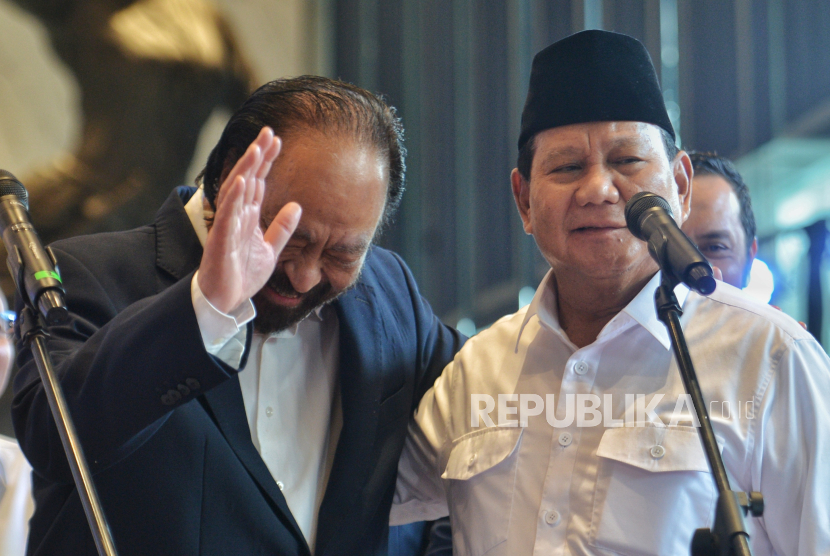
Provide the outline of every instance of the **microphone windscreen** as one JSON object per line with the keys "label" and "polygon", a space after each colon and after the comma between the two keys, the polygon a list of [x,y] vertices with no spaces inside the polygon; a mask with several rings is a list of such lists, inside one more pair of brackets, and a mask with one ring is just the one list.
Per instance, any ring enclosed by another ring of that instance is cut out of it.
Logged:
{"label": "microphone windscreen", "polygon": [[28,193],[26,189],[14,175],[7,171],[0,169],[0,197],[8,195],[14,195],[26,208],[28,211]]}
{"label": "microphone windscreen", "polygon": [[640,192],[631,197],[626,205],[624,213],[627,226],[634,236],[647,242],[647,238],[642,236],[641,223],[640,219],[645,212],[650,209],[656,207],[660,207],[667,211],[671,217],[673,214],[671,208],[667,201],[660,196],[650,192]]}

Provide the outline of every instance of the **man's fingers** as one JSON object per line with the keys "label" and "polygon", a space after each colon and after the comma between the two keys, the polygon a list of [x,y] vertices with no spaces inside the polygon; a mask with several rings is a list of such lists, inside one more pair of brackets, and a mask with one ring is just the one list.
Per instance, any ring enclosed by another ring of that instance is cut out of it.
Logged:
{"label": "man's fingers", "polygon": [[264,235],[264,239],[267,243],[271,244],[277,253],[281,252],[296,229],[301,217],[302,210],[299,204],[295,202],[289,202],[278,213],[269,226]]}
{"label": "man's fingers", "polygon": [[256,143],[252,143],[248,148],[244,154],[236,163],[220,187],[219,192],[217,196],[216,203],[217,210],[222,203],[229,188],[227,187],[233,184],[235,179],[239,177],[246,180],[251,171],[251,167],[256,163],[261,154],[261,149]]}
{"label": "man's fingers", "polygon": [[244,175],[245,181],[245,191],[244,202],[246,205],[251,204],[255,200],[257,188],[257,181],[264,177],[270,168],[270,162],[274,154],[274,137],[272,129],[266,126],[261,131],[249,150],[253,153],[253,158]]}
{"label": "man's fingers", "polygon": [[[267,168],[262,177],[267,173],[271,163],[279,151],[281,145],[275,145],[275,138],[272,129],[266,126],[261,129],[257,137],[248,147],[245,152],[237,161],[221,185],[215,203],[217,208],[223,201],[228,188],[239,175],[245,182],[252,181],[260,176],[265,161]],[[256,191],[254,184],[251,184],[252,190],[245,201],[249,202],[255,199]]]}
{"label": "man's fingers", "polygon": [[247,182],[253,181],[255,178],[263,159],[262,154],[262,146],[258,144],[255,144],[252,150],[252,159],[250,165],[248,165],[243,176]]}
{"label": "man's fingers", "polygon": [[[263,151],[263,164],[270,166],[277,157],[281,151],[282,146],[282,142],[280,138],[275,136]],[[258,174],[258,177],[266,177],[268,171]]]}
{"label": "man's fingers", "polygon": [[723,277],[722,272],[717,266],[712,266],[713,274],[716,280],[723,281]]}
{"label": "man's fingers", "polygon": [[[262,155],[263,151],[270,148],[273,141],[273,131],[267,126],[261,129],[257,137],[248,147],[245,152],[237,161],[229,173],[224,183],[230,184],[237,176],[241,176],[246,179],[256,172],[262,161]],[[221,196],[221,187],[220,189],[220,198]]]}
{"label": "man's fingers", "polygon": [[264,197],[265,179],[270,171],[273,162],[278,155],[281,149],[281,143],[280,139],[273,136],[271,141],[267,148],[262,153],[262,160],[256,172],[255,179],[252,179],[251,197],[246,197],[246,203],[253,203],[259,206],[262,202]]}
{"label": "man's fingers", "polygon": [[260,131],[257,137],[254,142],[257,143],[262,151],[266,151],[271,144],[274,137],[274,133],[272,129],[268,126],[264,126]]}
{"label": "man's fingers", "polygon": [[[250,175],[245,179],[244,194],[244,205],[250,205],[254,200],[256,195],[256,191],[258,180],[252,175]],[[255,171],[252,168],[251,174]]]}
{"label": "man's fingers", "polygon": [[211,235],[224,237],[230,224],[234,220],[235,214],[239,211],[240,200],[244,194],[244,180],[241,176],[237,176],[231,183],[226,182],[222,190],[223,196],[221,204],[217,200],[217,210],[215,214],[211,232]]}
{"label": "man's fingers", "polygon": [[255,182],[255,189],[254,202],[256,205],[261,207],[263,200],[264,196],[265,184],[264,180],[258,179]]}
{"label": "man's fingers", "polygon": [[265,126],[261,129],[256,139],[252,144],[256,145],[257,149],[255,152],[256,156],[253,164],[249,168],[245,179],[253,179],[258,177],[260,169],[264,161],[266,153],[270,151],[272,147],[274,136],[273,132],[270,127]]}
{"label": "man's fingers", "polygon": [[282,144],[280,138],[274,137],[271,142],[263,152],[263,158],[262,163],[259,168],[256,175],[257,179],[265,179],[270,171],[271,168],[274,161],[280,153]]}

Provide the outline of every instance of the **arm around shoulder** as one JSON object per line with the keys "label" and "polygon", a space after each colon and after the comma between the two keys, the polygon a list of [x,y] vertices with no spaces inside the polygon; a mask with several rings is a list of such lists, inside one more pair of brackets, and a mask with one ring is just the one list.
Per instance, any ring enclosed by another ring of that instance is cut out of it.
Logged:
{"label": "arm around shoulder", "polygon": [[396,254],[389,252],[385,252],[394,258],[395,263],[401,273],[411,303],[415,321],[418,353],[415,399],[415,405],[435,381],[468,339],[455,329],[443,323],[433,312],[429,303],[420,293],[414,278],[410,270],[403,260]]}

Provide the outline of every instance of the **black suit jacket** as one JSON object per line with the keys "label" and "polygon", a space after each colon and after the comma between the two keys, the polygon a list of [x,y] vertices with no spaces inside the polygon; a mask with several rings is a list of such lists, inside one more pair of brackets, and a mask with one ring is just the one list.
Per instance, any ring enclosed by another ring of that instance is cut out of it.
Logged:
{"label": "black suit jacket", "polygon": [[[236,372],[205,352],[192,305],[189,284],[203,252],[182,205],[193,192],[180,187],[161,208],[153,225],[131,231],[75,238],[54,244],[72,318],[69,324],[51,328],[48,343],[120,555],[306,555],[310,551],[280,491],[252,443]],[[419,294],[409,270],[397,256],[380,248],[371,249],[358,284],[335,302],[340,328],[340,374],[343,426],[319,517],[315,554],[320,555],[385,554],[389,511],[408,419],[420,398],[459,348],[463,338],[439,322]],[[12,416],[17,436],[32,466],[36,512],[31,521],[29,555],[97,554],[30,350],[21,349]]]}

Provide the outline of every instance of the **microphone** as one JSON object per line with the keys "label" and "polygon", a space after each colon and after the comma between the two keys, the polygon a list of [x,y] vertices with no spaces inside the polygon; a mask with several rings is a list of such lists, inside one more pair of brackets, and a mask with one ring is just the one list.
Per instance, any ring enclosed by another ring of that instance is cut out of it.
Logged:
{"label": "microphone", "polygon": [[682,282],[692,289],[703,295],[709,295],[715,290],[716,284],[711,266],[695,245],[682,231],[672,217],[671,207],[665,199],[653,193],[641,192],[634,195],[627,203],[625,209],[625,217],[627,226],[634,236],[648,243],[649,252],[656,261],[663,272],[675,278],[677,282]]}
{"label": "microphone", "polygon": [[56,259],[50,248],[44,248],[30,220],[28,212],[28,194],[25,188],[14,175],[4,170],[0,170],[0,230],[8,255],[7,263],[10,272],[24,301],[38,309],[49,325],[60,324],[68,320],[68,311],[64,299],[65,291],[58,271]]}

